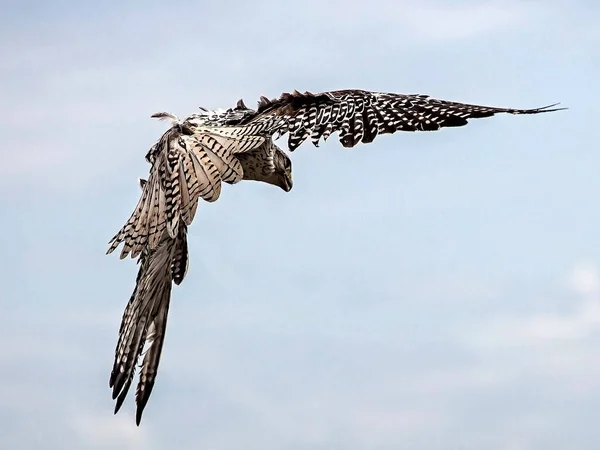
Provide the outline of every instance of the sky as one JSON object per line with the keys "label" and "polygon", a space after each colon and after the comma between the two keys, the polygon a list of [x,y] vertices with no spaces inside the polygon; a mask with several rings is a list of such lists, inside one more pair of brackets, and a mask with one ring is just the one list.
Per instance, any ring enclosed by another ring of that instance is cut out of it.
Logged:
{"label": "sky", "polygon": [[[599,448],[600,368],[600,160],[597,100],[600,96],[600,3],[591,0],[411,1],[389,0],[174,2],[15,1],[4,4],[0,24],[0,186],[3,213],[0,269],[0,361],[0,447],[8,449],[286,449],[558,450]],[[132,396],[115,417],[108,382],[121,315],[134,285],[136,262],[105,254],[109,240],[128,218],[141,192],[136,180],[149,174],[144,155],[166,128],[149,115],[165,110],[184,117],[201,107],[228,108],[241,98],[252,107],[262,94],[270,98],[293,90],[317,92],[349,88],[430,95],[437,98],[487,105],[528,108],[559,102],[569,110],[537,116],[501,116],[473,121],[461,128],[378,137],[373,143],[345,150],[333,137],[318,149],[307,143],[292,153],[295,186],[290,193],[251,181],[224,187],[219,202],[202,204],[189,231],[190,266],[186,280],[173,290],[167,335],[157,382],[140,427],[135,426]]]}

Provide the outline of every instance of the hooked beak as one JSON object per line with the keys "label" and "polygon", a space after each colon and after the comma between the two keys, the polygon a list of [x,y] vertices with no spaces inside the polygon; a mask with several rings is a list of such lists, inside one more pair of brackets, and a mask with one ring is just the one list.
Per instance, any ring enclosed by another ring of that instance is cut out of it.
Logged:
{"label": "hooked beak", "polygon": [[291,176],[291,174],[285,174],[283,177],[283,183],[281,186],[281,187],[285,192],[289,192],[292,188],[293,186],[293,182]]}

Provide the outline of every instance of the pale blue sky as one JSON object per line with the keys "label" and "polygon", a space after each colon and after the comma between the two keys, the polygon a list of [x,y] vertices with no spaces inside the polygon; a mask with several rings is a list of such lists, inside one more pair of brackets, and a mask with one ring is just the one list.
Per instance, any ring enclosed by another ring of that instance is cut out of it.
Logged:
{"label": "pale blue sky", "polygon": [[[593,450],[600,446],[597,418],[600,407],[600,130],[597,123],[600,67],[600,5],[594,1],[321,1],[287,2],[26,2],[7,4],[0,19],[1,188],[5,221],[0,279],[0,339],[4,344],[0,357],[0,447],[10,449],[330,449]],[[202,107],[231,107],[240,96],[251,106],[262,94],[272,98],[292,89],[318,91],[345,88],[427,94],[448,100],[527,108],[560,101],[570,110],[541,116],[500,116],[433,133],[397,134],[348,150],[332,139],[319,149],[306,144],[292,154],[295,184],[292,193],[250,182],[225,187],[218,203],[202,205],[190,230],[191,264],[185,283],[174,289],[166,342],[157,383],[140,428],[135,427],[132,398],[115,417],[108,381],[121,313],[133,287],[137,265],[105,254],[108,240],[124,224],[139,196],[137,177],[147,177],[146,152],[166,128],[149,116],[164,109],[183,117]]]}

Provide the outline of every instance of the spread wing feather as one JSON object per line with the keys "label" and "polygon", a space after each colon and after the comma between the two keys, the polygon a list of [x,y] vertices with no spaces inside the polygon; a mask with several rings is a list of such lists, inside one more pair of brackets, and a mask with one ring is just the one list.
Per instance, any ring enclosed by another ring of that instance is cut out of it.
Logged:
{"label": "spread wing feather", "polygon": [[163,114],[156,117],[166,117],[177,121],[148,152],[146,159],[152,165],[148,180],[140,180],[141,196],[130,218],[110,242],[108,254],[124,243],[120,258],[140,256],[136,285],[123,314],[109,385],[116,400],[115,413],[120,409],[132,384],[136,366],[145,346],[149,347],[143,358],[135,397],[137,405],[136,422],[140,423],[143,411],[154,386],[165,336],[172,284],[180,284],[186,275],[188,267],[187,227],[193,221],[200,198],[209,202],[215,202],[220,196],[221,182],[236,183],[244,177],[243,165],[234,155],[255,149],[267,140],[262,137],[245,136],[233,127],[225,130],[207,127],[192,130],[179,123],[177,117]]}
{"label": "spread wing feather", "polygon": [[447,127],[454,127],[466,125],[469,119],[489,117],[497,113],[520,114],[535,114],[554,111],[565,108],[552,108],[554,105],[531,109],[503,108],[468,104],[441,100],[418,94],[400,94],[376,92],[361,90],[340,90],[314,94],[309,92],[301,93],[297,91],[282,94],[280,98],[271,100],[261,97],[256,114],[247,116],[238,125],[245,126],[248,134],[281,136],[288,133],[288,148],[292,151],[309,138],[317,147],[321,138],[325,140],[333,133],[338,132],[341,144],[345,147],[353,147],[360,143],[370,143],[380,134],[391,134],[397,131],[432,131]]}
{"label": "spread wing feather", "polygon": [[161,238],[165,229],[171,238],[175,237],[180,220],[189,226],[193,220],[200,198],[208,202],[214,202],[220,197],[222,181],[232,184],[239,182],[243,177],[243,167],[235,155],[256,149],[266,141],[265,137],[244,135],[237,127],[201,127],[192,131],[182,126],[174,126],[168,130],[148,153],[146,159],[152,164],[148,181],[144,186],[139,202],[127,222],[110,241],[107,253],[111,253],[122,243],[121,260],[129,254],[135,259],[148,244],[153,250]]}

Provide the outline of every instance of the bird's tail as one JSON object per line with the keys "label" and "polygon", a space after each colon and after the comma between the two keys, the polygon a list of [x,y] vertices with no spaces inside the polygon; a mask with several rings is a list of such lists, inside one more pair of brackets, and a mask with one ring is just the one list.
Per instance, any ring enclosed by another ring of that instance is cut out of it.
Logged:
{"label": "bird's tail", "polygon": [[[149,250],[147,246],[140,256],[140,264],[135,287],[124,312],[120,328],[118,341],[115,352],[115,358],[109,384],[112,389],[112,398],[116,399],[115,414],[118,412],[124,401],[132,382],[138,359],[143,354],[136,396],[136,422],[139,426],[144,408],[149,398],[155,382],[165,335],[171,293],[172,283],[180,284],[186,274],[188,265],[187,228],[181,221],[177,235],[173,238],[165,231],[161,240],[155,249]],[[144,351],[146,343],[149,347]]]}

